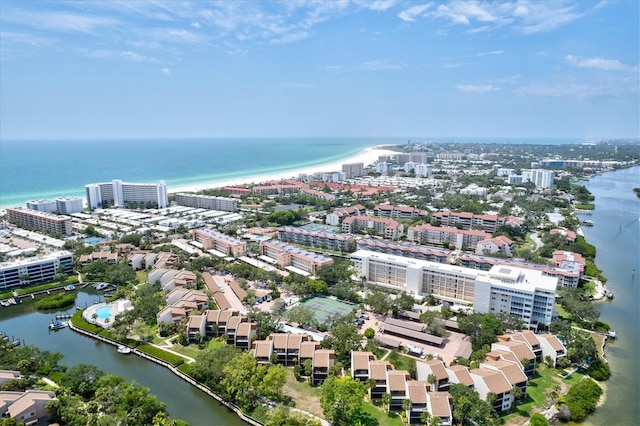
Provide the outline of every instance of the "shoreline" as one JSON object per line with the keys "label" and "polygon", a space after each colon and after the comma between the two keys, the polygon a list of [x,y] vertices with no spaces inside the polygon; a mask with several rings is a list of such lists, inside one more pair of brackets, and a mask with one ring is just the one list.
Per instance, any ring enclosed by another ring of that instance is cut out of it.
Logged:
{"label": "shoreline", "polygon": [[376,162],[379,156],[397,154],[396,151],[385,149],[381,146],[373,146],[364,149],[355,155],[339,160],[334,160],[329,163],[322,164],[273,173],[248,177],[240,177],[222,181],[198,183],[191,185],[170,189],[168,187],[168,194],[174,194],[182,192],[196,192],[204,190],[222,188],[226,186],[239,186],[262,183],[270,181],[278,181],[288,179],[296,179],[302,174],[310,175],[316,173],[341,171],[342,164],[355,163],[363,162],[366,167]]}

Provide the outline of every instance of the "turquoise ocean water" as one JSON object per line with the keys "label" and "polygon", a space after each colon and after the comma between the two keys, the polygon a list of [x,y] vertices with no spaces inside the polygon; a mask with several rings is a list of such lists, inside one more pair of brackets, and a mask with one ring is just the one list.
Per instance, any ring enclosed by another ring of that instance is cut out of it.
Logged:
{"label": "turquoise ocean water", "polygon": [[[342,160],[355,155],[365,148],[378,145],[401,144],[409,140],[427,140],[402,137],[379,138],[217,139],[78,140],[18,141],[0,140],[0,208],[24,205],[27,200],[65,196],[85,196],[84,188],[86,184],[120,179],[127,182],[150,183],[165,179],[168,189],[227,181],[239,178],[259,176],[301,169]],[[551,139],[465,138],[433,138],[438,142],[519,143],[554,144],[583,142],[583,140]]]}

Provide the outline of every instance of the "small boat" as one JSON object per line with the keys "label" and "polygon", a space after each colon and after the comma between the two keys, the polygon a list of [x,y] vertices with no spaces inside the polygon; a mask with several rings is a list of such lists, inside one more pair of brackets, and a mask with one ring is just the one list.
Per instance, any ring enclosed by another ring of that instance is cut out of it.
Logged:
{"label": "small boat", "polygon": [[65,291],[71,291],[75,290],[75,286],[71,284],[68,285],[64,287]]}
{"label": "small boat", "polygon": [[5,299],[0,301],[0,305],[7,307],[11,305],[11,304],[8,299]]}
{"label": "small boat", "polygon": [[583,220],[582,223],[583,225],[588,226],[594,226],[594,222],[590,220]]}
{"label": "small boat", "polygon": [[102,282],[95,285],[96,290],[104,290],[110,284]]}
{"label": "small boat", "polygon": [[49,329],[52,330],[58,330],[64,328],[68,326],[68,322],[66,321],[55,321],[49,324]]}
{"label": "small boat", "polygon": [[615,330],[609,330],[607,333],[607,337],[612,339],[616,339],[617,335]]}
{"label": "small boat", "polygon": [[122,354],[128,354],[131,352],[131,348],[127,346],[123,345],[118,345],[117,349],[117,353],[118,352]]}

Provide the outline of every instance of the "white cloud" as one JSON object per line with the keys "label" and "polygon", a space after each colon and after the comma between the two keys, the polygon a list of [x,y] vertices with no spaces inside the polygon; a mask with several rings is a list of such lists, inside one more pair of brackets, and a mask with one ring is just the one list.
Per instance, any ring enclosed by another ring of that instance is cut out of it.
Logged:
{"label": "white cloud", "polygon": [[304,39],[308,37],[308,33],[305,31],[300,31],[292,33],[287,33],[279,37],[272,38],[270,41],[270,44],[284,44],[298,41]]}
{"label": "white cloud", "polygon": [[499,91],[500,88],[491,84],[485,84],[483,85],[456,85],[455,88],[460,91],[466,92],[477,93],[486,93],[490,92]]}
{"label": "white cloud", "polygon": [[398,0],[356,0],[355,3],[359,6],[370,10],[379,11],[383,11],[388,9],[394,6],[398,3]]}
{"label": "white cloud", "polygon": [[399,18],[406,22],[415,21],[415,18],[421,15],[434,5],[431,3],[427,3],[425,4],[413,6],[400,12],[398,15]]}
{"label": "white cloud", "polygon": [[62,32],[76,32],[95,35],[98,30],[102,28],[112,28],[120,25],[121,21],[112,17],[102,16],[96,16],[67,12],[55,12],[47,11],[41,12],[19,11],[15,13],[10,13],[5,19],[38,29]]}
{"label": "white cloud", "polygon": [[161,69],[161,72],[167,75],[171,75],[171,73],[170,69],[165,67]]}
{"label": "white cloud", "polygon": [[503,50],[493,50],[495,51],[481,52],[475,55],[479,57],[490,55],[497,55],[505,53],[505,51]]}
{"label": "white cloud", "polygon": [[196,21],[196,22],[191,23],[191,25],[190,25],[192,28],[199,29],[201,28],[201,24],[200,23]]}
{"label": "white cloud", "polygon": [[404,64],[385,61],[379,60],[374,60],[372,61],[365,62],[355,67],[358,69],[370,71],[383,70],[399,70],[403,68]]}
{"label": "white cloud", "polygon": [[607,59],[598,57],[588,58],[584,58],[572,55],[567,55],[566,60],[571,64],[578,67],[587,68],[591,68],[605,70],[628,71],[636,71],[638,68],[622,63],[615,59]]}

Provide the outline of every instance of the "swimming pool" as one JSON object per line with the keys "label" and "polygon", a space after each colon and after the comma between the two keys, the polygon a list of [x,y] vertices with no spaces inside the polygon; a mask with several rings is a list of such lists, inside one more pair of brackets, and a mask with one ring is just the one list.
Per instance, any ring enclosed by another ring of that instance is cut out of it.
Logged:
{"label": "swimming pool", "polygon": [[106,319],[111,317],[111,314],[112,306],[106,305],[108,306],[103,306],[96,309],[96,315],[101,319]]}

